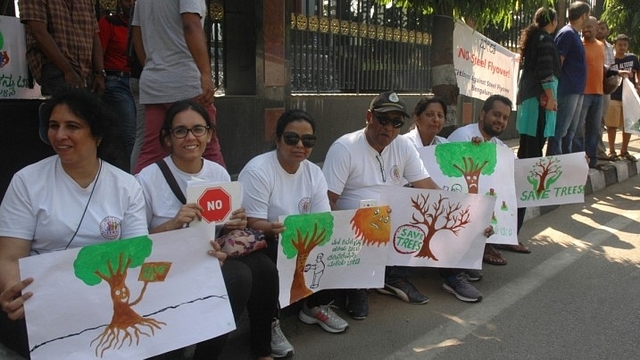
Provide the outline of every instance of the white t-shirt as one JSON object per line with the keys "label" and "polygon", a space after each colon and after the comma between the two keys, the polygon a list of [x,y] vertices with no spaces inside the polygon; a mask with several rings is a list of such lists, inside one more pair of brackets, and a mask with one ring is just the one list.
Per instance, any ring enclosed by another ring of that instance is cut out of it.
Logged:
{"label": "white t-shirt", "polygon": [[423,144],[422,140],[420,136],[418,128],[415,127],[407,133],[401,136],[405,137],[410,140],[413,145],[417,148],[436,145],[448,142],[447,139],[436,135],[430,144]]}
{"label": "white t-shirt", "polygon": [[380,195],[378,186],[401,186],[406,182],[413,182],[426,179],[429,175],[422,162],[416,149],[406,137],[398,136],[379,154],[366,140],[364,129],[344,135],[335,141],[329,149],[322,169],[328,184],[328,190],[338,195],[337,208],[341,210],[346,209],[357,209],[360,205],[360,200],[369,199],[380,201]]}
{"label": "white t-shirt", "polygon": [[[157,164],[153,163],[140,171],[136,177],[142,188],[146,205],[146,218],[150,230],[172,219],[178,212],[183,205],[178,199],[172,191],[162,172]],[[226,170],[218,164],[209,160],[203,159],[203,166],[199,173],[193,174],[184,172],[177,168],[170,155],[164,158],[178,185],[186,198],[186,190],[189,181],[195,178],[202,180],[214,182],[230,182],[230,177]]]}
{"label": "white t-shirt", "polygon": [[84,246],[100,243],[107,241],[145,235],[148,233],[144,214],[144,199],[141,188],[132,176],[106,162],[101,161],[101,168],[95,180],[85,188],[80,187],[63,169],[58,156],[55,155],[23,168],[14,175],[0,207],[0,236],[18,238],[31,241],[31,255]]}
{"label": "white t-shirt", "polygon": [[306,214],[331,211],[327,195],[327,185],[322,172],[318,166],[307,160],[302,161],[296,173],[290,174],[283,169],[277,158],[277,150],[255,156],[240,172],[238,179],[243,184],[243,206],[248,217],[264,219],[270,222],[277,221],[279,216],[284,215]]}
{"label": "white t-shirt", "polygon": [[203,26],[206,13],[206,5],[205,0],[137,0],[131,25],[140,26],[146,56],[146,60],[140,80],[140,103],[145,104],[171,103],[180,100],[193,98],[202,93],[200,82],[200,72],[187,46],[184,34],[181,14],[188,13],[194,13],[199,15]]}
{"label": "white t-shirt", "polygon": [[[480,131],[478,123],[473,123],[459,128],[450,134],[447,140],[451,142],[462,142],[471,141],[473,137],[477,137],[484,138]],[[506,146],[498,137],[494,136],[489,141],[497,145]]]}

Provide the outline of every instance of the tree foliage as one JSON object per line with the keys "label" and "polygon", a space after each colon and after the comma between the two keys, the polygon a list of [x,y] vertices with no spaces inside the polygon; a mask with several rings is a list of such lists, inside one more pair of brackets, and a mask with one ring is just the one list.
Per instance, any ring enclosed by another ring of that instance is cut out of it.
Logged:
{"label": "tree foliage", "polygon": [[610,29],[610,43],[618,34],[625,34],[630,36],[629,51],[637,53],[640,52],[640,1],[636,0],[605,0],[604,5],[604,11],[601,17],[608,25]]}
{"label": "tree foliage", "polygon": [[290,259],[296,256],[300,248],[309,250],[316,246],[322,245],[328,241],[331,237],[333,232],[333,217],[330,212],[307,215],[295,215],[289,216],[285,219],[284,224],[286,230],[281,234],[281,242],[285,255]]}
{"label": "tree foliage", "polygon": [[73,265],[76,277],[80,279],[88,285],[92,286],[100,283],[103,279],[96,273],[106,274],[110,274],[110,267],[113,269],[118,268],[119,258],[122,254],[125,260],[130,260],[129,268],[134,268],[142,265],[147,257],[151,254],[152,248],[152,241],[146,236],[138,237],[83,247],[79,252]]}

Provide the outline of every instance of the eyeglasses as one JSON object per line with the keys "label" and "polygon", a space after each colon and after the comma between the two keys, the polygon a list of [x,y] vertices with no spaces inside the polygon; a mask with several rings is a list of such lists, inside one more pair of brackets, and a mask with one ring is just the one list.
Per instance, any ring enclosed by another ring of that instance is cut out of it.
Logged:
{"label": "eyeglasses", "polygon": [[182,126],[171,129],[170,132],[175,138],[180,139],[185,138],[190,131],[195,137],[201,137],[208,133],[210,126],[197,125],[189,129],[183,126]]}
{"label": "eyeglasses", "polygon": [[310,134],[300,135],[294,132],[284,132],[282,136],[284,143],[288,145],[293,146],[297,145],[301,140],[303,145],[306,148],[312,148],[315,144],[317,139],[315,135]]}
{"label": "eyeglasses", "polygon": [[377,120],[380,125],[384,127],[390,124],[395,128],[397,129],[403,126],[404,125],[404,121],[398,118],[393,118],[393,119],[387,116],[384,116],[377,112],[374,112],[376,120]]}

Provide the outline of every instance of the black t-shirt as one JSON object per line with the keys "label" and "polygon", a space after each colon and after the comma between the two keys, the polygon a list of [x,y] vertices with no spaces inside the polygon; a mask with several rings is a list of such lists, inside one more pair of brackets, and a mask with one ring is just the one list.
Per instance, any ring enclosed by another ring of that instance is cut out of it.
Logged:
{"label": "black t-shirt", "polygon": [[[629,78],[634,85],[636,82],[636,72],[640,71],[640,62],[638,58],[635,54],[626,54],[623,58],[614,58],[614,64],[611,65],[610,69],[631,71]],[[622,101],[622,90],[623,86],[619,86],[611,95],[612,100]]]}

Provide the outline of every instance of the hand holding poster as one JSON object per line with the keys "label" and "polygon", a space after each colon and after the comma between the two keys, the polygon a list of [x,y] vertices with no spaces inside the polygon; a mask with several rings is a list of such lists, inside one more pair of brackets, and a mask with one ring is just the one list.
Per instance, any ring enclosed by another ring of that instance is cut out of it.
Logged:
{"label": "hand holding poster", "polygon": [[191,228],[178,230],[29,257],[20,259],[21,278],[33,277],[35,281],[27,289],[35,294],[24,303],[28,333],[31,359],[142,359],[218,336],[234,329],[235,325],[219,263],[216,259],[206,254],[210,247],[208,241],[203,241],[203,234]]}
{"label": "hand holding poster", "polygon": [[554,205],[584,202],[584,191],[588,173],[588,166],[585,160],[585,152],[571,154],[525,159],[517,159],[515,163],[515,173],[518,207]]}
{"label": "hand holding poster", "polygon": [[323,289],[340,288],[378,288],[383,286],[390,230],[390,207],[380,206],[313,214],[293,215],[280,218],[286,229],[280,236],[277,265],[280,276],[280,304],[284,307]]}

